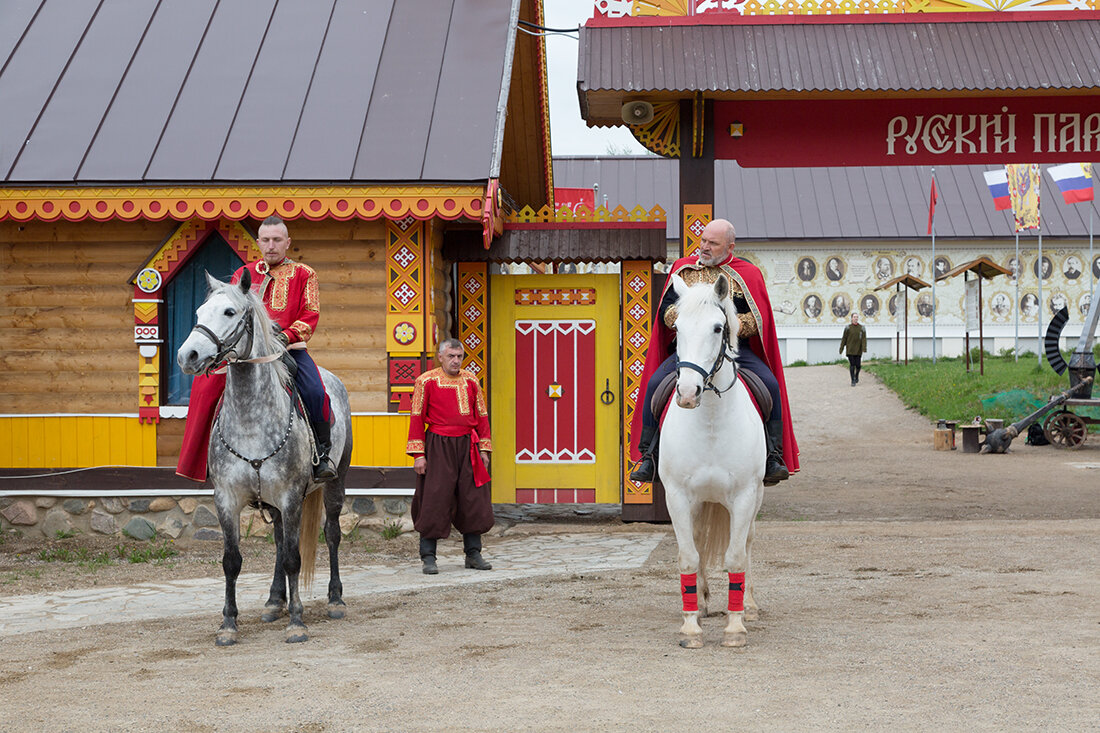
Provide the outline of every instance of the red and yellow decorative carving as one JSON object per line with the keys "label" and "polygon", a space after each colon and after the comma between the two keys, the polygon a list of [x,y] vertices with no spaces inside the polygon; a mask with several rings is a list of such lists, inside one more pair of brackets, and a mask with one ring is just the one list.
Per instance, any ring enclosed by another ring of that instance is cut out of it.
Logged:
{"label": "red and yellow decorative carving", "polygon": [[[1054,11],[1097,10],[1097,0],[979,0],[735,0],[731,2],[695,3],[688,0],[636,0],[605,12],[605,17],[673,17],[704,16],[715,18],[743,15],[842,15],[944,13],[1010,11]],[[597,15],[601,12],[597,3]]]}
{"label": "red and yellow decorative carving", "polygon": [[681,256],[685,257],[693,255],[699,245],[700,238],[704,228],[712,219],[712,207],[709,203],[704,205],[683,205],[682,247]]}
{"label": "red and yellow decorative carving", "polygon": [[152,344],[142,344],[139,348],[139,422],[152,424],[159,423],[160,388],[159,377],[159,347]]}
{"label": "red and yellow decorative carving", "polygon": [[631,469],[630,450],[630,427],[635,407],[640,396],[644,395],[645,386],[640,381],[649,344],[650,324],[652,317],[652,270],[649,261],[623,261],[621,268],[622,307],[621,320],[623,327],[621,345],[621,359],[623,380],[622,391],[624,398],[622,433],[625,438],[623,442],[623,503],[652,504],[652,484],[634,482],[628,477]]}
{"label": "red and yellow decorative carving", "polygon": [[[387,351],[391,357],[419,357],[425,348],[426,298],[426,281],[427,263],[425,247],[425,224],[411,216],[399,221],[388,221],[386,255],[387,287],[386,323],[387,331]],[[391,379],[389,403],[400,411],[407,411],[412,387],[394,384]]]}
{"label": "red and yellow decorative carving", "polygon": [[173,219],[183,221],[196,218],[208,221],[226,219],[237,221],[248,218],[262,219],[275,214],[287,220],[301,218],[312,220],[388,219],[399,220],[410,216],[422,220],[434,218],[482,220],[487,188],[475,186],[288,187],[168,187],[0,189],[0,220],[81,221],[87,219],[98,221],[117,219],[128,221]]}
{"label": "red and yellow decorative carving", "polygon": [[141,422],[159,423],[160,388],[159,377],[159,352],[160,348],[159,309],[164,300],[160,296],[164,286],[211,234],[216,232],[236,253],[244,263],[259,259],[262,255],[251,234],[238,222],[226,220],[205,221],[197,218],[181,225],[146,261],[131,281],[134,287],[135,341],[139,347],[139,418]]}
{"label": "red and yellow decorative carving", "polygon": [[[547,201],[553,201],[553,172],[550,127],[547,62],[546,45],[543,41],[536,44],[538,63],[538,88],[539,94],[538,103],[539,113],[542,123],[540,145],[544,168],[544,176],[545,196]],[[538,25],[545,26],[543,1],[535,3]]]}
{"label": "red and yellow decorative carving", "polygon": [[465,356],[463,368],[474,374],[478,379],[483,391],[487,391],[488,315],[488,305],[487,268],[485,263],[465,262],[458,264],[458,274],[456,291],[458,295],[458,322],[457,326],[458,338],[464,344]]}
{"label": "red and yellow decorative carving", "polygon": [[639,225],[656,228],[666,226],[666,213],[659,205],[647,210],[638,205],[630,211],[619,205],[612,211],[604,206],[597,207],[596,211],[591,211],[585,207],[577,207],[577,212],[565,206],[557,210],[550,206],[543,206],[537,211],[526,205],[523,209],[511,213],[505,220],[506,227],[510,229],[535,228],[539,225],[569,225],[573,228],[588,226],[605,227],[610,224]]}
{"label": "red and yellow decorative carving", "polygon": [[596,290],[592,288],[516,288],[515,293],[515,304],[527,306],[546,305],[594,305],[596,301]]}
{"label": "red and yellow decorative carving", "polygon": [[628,129],[643,147],[663,157],[676,158],[680,157],[679,102],[662,102],[654,104],[654,117],[649,123],[638,125],[627,125]]}
{"label": "red and yellow decorative carving", "polygon": [[159,272],[161,277],[160,285],[166,283],[212,233],[217,232],[245,263],[260,259],[262,255],[253,237],[239,222],[227,220],[206,221],[200,218],[196,218],[181,225],[147,261],[133,281],[143,292],[156,293],[142,286],[141,278],[151,278],[152,274],[145,271],[149,269]]}

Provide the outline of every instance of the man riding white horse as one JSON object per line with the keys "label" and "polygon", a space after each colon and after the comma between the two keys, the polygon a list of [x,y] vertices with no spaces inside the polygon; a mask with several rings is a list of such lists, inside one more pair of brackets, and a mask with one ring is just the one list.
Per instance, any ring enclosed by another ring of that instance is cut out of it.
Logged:
{"label": "man riding white horse", "polygon": [[[730,295],[736,304],[740,320],[737,366],[760,377],[771,396],[772,407],[770,413],[764,416],[768,450],[764,481],[765,486],[774,485],[799,469],[798,449],[791,423],[781,359],[770,302],[762,274],[756,266],[731,254],[735,243],[735,229],[729,221],[717,218],[704,228],[696,255],[676,260],[669,275],[677,274],[689,285],[716,282],[721,274],[725,274],[730,282]],[[634,481],[647,482],[654,480],[656,473],[656,449],[659,439],[659,415],[654,415],[651,408],[653,394],[664,378],[676,370],[675,335],[672,325],[675,321],[677,296],[675,290],[666,284],[653,325],[643,377],[647,386],[644,399],[635,411],[631,430],[633,459],[641,461],[629,477]]]}
{"label": "man riding white horse", "polygon": [[[272,216],[264,220],[258,230],[257,243],[263,255],[261,259],[237,269],[232,279],[233,284],[240,282],[245,269],[250,272],[253,291],[261,298],[269,315],[280,329],[277,335],[296,364],[294,379],[310,418],[317,446],[318,462],[313,471],[315,481],[329,481],[338,475],[329,455],[331,448],[331,415],[330,402],[317,367],[305,347],[315,330],[319,319],[318,278],[312,268],[286,257],[291,242],[286,225],[279,217]],[[192,385],[184,436],[176,474],[197,481],[205,481],[207,473],[207,454],[213,419],[226,382],[224,374],[212,373],[195,377]]]}

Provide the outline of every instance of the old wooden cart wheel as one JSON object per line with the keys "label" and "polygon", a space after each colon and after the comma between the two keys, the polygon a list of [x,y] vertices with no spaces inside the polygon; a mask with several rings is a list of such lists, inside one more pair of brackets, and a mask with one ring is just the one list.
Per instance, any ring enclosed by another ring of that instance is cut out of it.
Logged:
{"label": "old wooden cart wheel", "polygon": [[1050,443],[1061,448],[1075,450],[1081,447],[1087,436],[1087,426],[1084,419],[1067,410],[1055,413],[1048,418],[1044,426],[1044,434]]}

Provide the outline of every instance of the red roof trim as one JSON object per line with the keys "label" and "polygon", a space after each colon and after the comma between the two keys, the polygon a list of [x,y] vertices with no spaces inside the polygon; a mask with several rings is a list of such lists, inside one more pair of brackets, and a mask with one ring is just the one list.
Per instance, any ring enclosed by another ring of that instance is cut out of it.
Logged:
{"label": "red roof trim", "polygon": [[591,17],[585,24],[585,28],[614,28],[692,26],[830,24],[937,23],[1069,21],[1100,20],[1100,11],[1083,11],[1052,11],[933,13],[834,15],[784,15],[746,16],[730,13],[717,13],[699,16],[653,16],[610,19],[602,16]]}
{"label": "red roof trim", "polygon": [[583,222],[570,221],[566,222],[524,223],[505,223],[505,231],[524,230],[564,230],[597,229],[615,230],[630,229],[665,229],[668,223],[664,221],[640,222],[627,221],[623,222]]}

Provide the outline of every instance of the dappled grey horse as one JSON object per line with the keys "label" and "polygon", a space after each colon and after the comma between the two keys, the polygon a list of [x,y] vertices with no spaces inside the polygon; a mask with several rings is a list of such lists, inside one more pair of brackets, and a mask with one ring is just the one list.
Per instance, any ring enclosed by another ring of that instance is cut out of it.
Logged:
{"label": "dappled grey horse", "polygon": [[251,275],[245,268],[240,284],[225,284],[207,275],[211,292],[197,311],[197,325],[179,349],[176,362],[186,374],[200,374],[224,367],[228,374],[222,403],[211,434],[207,470],[214,486],[214,500],[224,537],[225,602],[222,623],[215,640],[220,647],[237,642],[236,581],[243,563],[240,551],[240,514],[246,505],[258,506],[272,517],[276,552],[274,577],[261,620],[272,622],[289,610],[286,642],[304,642],[308,637],[302,619],[303,606],[299,596],[299,573],[306,587],[312,580],[323,500],[326,515],[325,534],[330,563],[328,613],[331,618],[342,618],[345,612],[338,569],[339,519],[344,499],[344,483],[352,452],[350,413],[347,392],[340,380],[325,369],[320,369],[333,414],[331,456],[337,460],[337,478],[323,484],[314,483],[311,472],[316,453],[309,424],[295,408],[288,390],[293,381],[282,358],[285,353],[262,302],[250,291]]}

